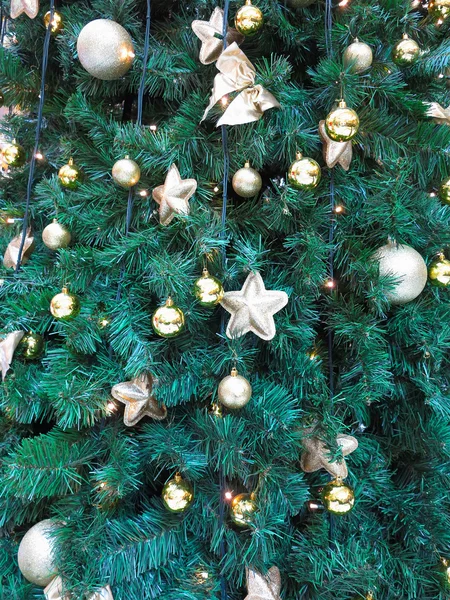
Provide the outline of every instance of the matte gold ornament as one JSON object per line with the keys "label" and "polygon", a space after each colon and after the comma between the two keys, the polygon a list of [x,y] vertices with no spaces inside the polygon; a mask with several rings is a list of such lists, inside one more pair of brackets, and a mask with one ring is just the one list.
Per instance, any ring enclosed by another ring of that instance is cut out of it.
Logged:
{"label": "matte gold ornament", "polygon": [[358,74],[363,73],[371,67],[373,60],[373,53],[371,47],[357,38],[355,38],[354,42],[347,47],[343,56],[343,63],[345,68],[350,70],[351,73]]}
{"label": "matte gold ornament", "polygon": [[258,508],[255,493],[243,493],[235,496],[230,503],[230,517],[233,523],[240,527],[248,527],[253,521],[255,513]]}
{"label": "matte gold ornament", "polygon": [[206,268],[204,268],[202,275],[199,279],[197,279],[194,285],[194,294],[199,303],[203,306],[209,308],[215,307],[222,299],[224,294],[224,290],[221,282],[215,277],[211,276]]}
{"label": "matte gold ornament", "polygon": [[184,314],[180,308],[175,305],[171,297],[169,297],[166,301],[165,305],[158,308],[152,316],[152,325],[155,332],[160,336],[166,338],[170,338],[178,336],[185,329],[185,321]]}
{"label": "matte gold ornament", "polygon": [[259,31],[263,25],[264,21],[264,17],[262,11],[257,7],[252,5],[251,0],[246,0],[246,4],[238,10],[235,17],[235,27],[237,31],[245,36],[249,36],[253,35]]}
{"label": "matte gold ornament", "polygon": [[31,332],[27,332],[22,338],[18,346],[16,354],[26,360],[35,360],[39,358],[42,354],[44,350],[44,340],[42,336],[38,334]]}
{"label": "matte gold ornament", "polygon": [[258,171],[250,167],[250,162],[247,161],[244,167],[238,170],[234,175],[232,179],[232,186],[235,192],[240,196],[244,198],[251,198],[257,195],[260,191],[262,187],[262,179]]}
{"label": "matte gold ornament", "polygon": [[359,128],[359,118],[356,112],[352,109],[348,108],[345,101],[341,99],[338,102],[338,106],[331,111],[327,116],[325,120],[325,129],[327,134],[333,141],[344,142],[351,140],[356,134]]}
{"label": "matte gold ornament", "polygon": [[450,0],[430,0],[428,4],[428,11],[431,16],[439,21],[446,18],[450,15]]}
{"label": "matte gold ornament", "polygon": [[230,375],[221,380],[218,389],[218,401],[224,406],[232,410],[237,410],[243,408],[248,403],[251,398],[252,392],[252,388],[250,382],[245,378],[238,374],[237,368],[233,368]]}
{"label": "matte gold ornament", "polygon": [[197,188],[197,181],[194,179],[187,179],[183,180],[176,165],[172,164],[167,174],[164,184],[154,189],[152,193],[154,201],[159,205],[160,224],[164,226],[169,225],[172,221],[176,214],[187,215],[190,213],[189,199],[193,196]]}
{"label": "matte gold ornament", "polygon": [[78,57],[84,69],[94,77],[107,81],[119,79],[126,74],[133,64],[135,54],[132,40],[129,34],[120,24],[108,19],[97,19],[87,24],[81,31],[78,37],[77,44]]}
{"label": "matte gold ornament", "polygon": [[380,277],[394,277],[398,282],[390,290],[385,293],[388,300],[392,305],[399,305],[407,303],[418,297],[425,287],[428,277],[428,272],[426,264],[421,255],[413,248],[407,245],[401,245],[390,239],[387,244],[379,248],[373,256],[374,260],[378,261],[379,265],[379,273]]}
{"label": "matte gold ornament", "polygon": [[429,267],[428,272],[429,280],[431,284],[437,287],[448,287],[450,283],[450,260],[446,259],[444,254],[440,253],[431,263]]}
{"label": "matte gold ornament", "polygon": [[410,66],[414,64],[419,57],[420,53],[420,48],[417,42],[409,37],[406,33],[404,33],[401,41],[398,42],[394,47],[392,53],[393,62],[399,66]]}
{"label": "matte gold ornament", "polygon": [[56,523],[48,518],[36,524],[27,531],[19,546],[18,553],[18,565],[21,572],[27,581],[36,585],[44,587],[48,585],[56,575],[56,566],[53,557],[53,552],[54,542],[51,536],[56,527]]}
{"label": "matte gold ornament", "polygon": [[77,189],[80,183],[82,178],[82,174],[80,169],[74,162],[72,156],[66,165],[64,165],[59,169],[58,176],[60,182],[62,186],[68,189],[73,190]]}
{"label": "matte gold ornament", "polygon": [[322,493],[322,501],[327,511],[336,515],[342,515],[347,514],[354,508],[355,500],[354,490],[339,479],[335,480],[330,482],[324,486]]}
{"label": "matte gold ornament", "polygon": [[231,314],[226,333],[229,338],[235,338],[240,337],[251,331],[264,340],[270,340],[277,334],[273,315],[280,311],[288,302],[288,295],[283,291],[266,290],[263,280],[259,272],[250,272],[241,290],[237,291],[225,292],[221,304],[225,310]]}
{"label": "matte gold ornament", "polygon": [[24,331],[15,331],[0,337],[0,365],[2,376],[2,380],[4,381],[13,359],[14,353],[17,347],[24,335]]}
{"label": "matte gold ornament", "polygon": [[[19,258],[19,250],[21,245],[22,235],[22,231],[18,236],[14,237],[8,245],[3,258],[3,263],[6,268],[11,268],[15,269]],[[28,262],[35,247],[34,238],[31,232],[31,227],[28,227],[26,235],[21,260],[21,264],[24,264]]]}
{"label": "matte gold ornament", "polygon": [[11,18],[14,19],[24,13],[32,19],[36,17],[38,13],[39,9],[39,0],[11,0]]}
{"label": "matte gold ornament", "polygon": [[50,304],[50,311],[54,318],[61,320],[69,320],[74,318],[80,313],[80,303],[78,298],[76,295],[69,293],[68,287],[63,287],[61,292],[53,297]]}
{"label": "matte gold ornament", "polygon": [[153,389],[155,381],[150,373],[145,372],[130,381],[117,384],[111,389],[111,395],[117,400],[125,404],[124,423],[127,427],[132,427],[138,423],[144,416],[148,416],[156,420],[164,420],[167,416],[167,409],[165,405],[160,405],[153,394]]}
{"label": "matte gold ornament", "polygon": [[445,180],[444,180],[441,184],[438,191],[438,196],[441,201],[445,204],[450,204],[450,178],[449,178]]}
{"label": "matte gold ornament", "polygon": [[343,434],[338,434],[336,438],[337,445],[341,448],[342,460],[338,461],[334,461],[329,449],[324,441],[318,437],[312,436],[314,429],[309,428],[304,430],[304,435],[302,439],[302,445],[304,449],[301,456],[301,468],[304,472],[311,473],[323,469],[329,473],[334,477],[344,479],[348,474],[348,469],[344,458],[356,450],[358,446],[358,442],[355,437]]}
{"label": "matte gold ornament", "polygon": [[[220,8],[216,7],[208,21],[194,20],[191,26],[196,36],[201,40],[202,44],[199,56],[200,62],[206,65],[215,62],[219,57],[223,49],[223,38],[222,40],[224,11]],[[232,28],[227,27],[227,36],[226,34],[227,46],[235,42],[240,44],[245,40],[244,36]]]}
{"label": "matte gold ornament", "polygon": [[140,179],[141,173],[139,165],[133,160],[132,160],[127,156],[123,159],[119,160],[113,165],[112,172],[112,177],[117,184],[125,189],[129,189],[138,183]]}
{"label": "matte gold ornament", "polygon": [[264,575],[257,571],[250,568],[246,567],[246,579],[248,596],[246,596],[245,600],[281,600],[280,594],[281,586],[281,577],[279,569],[275,566],[272,566]]}
{"label": "matte gold ornament", "polygon": [[329,168],[333,168],[339,163],[345,171],[349,170],[351,164],[353,153],[351,141],[341,142],[337,142],[333,140],[328,136],[325,125],[325,121],[321,120],[319,123],[319,133],[323,143],[323,156],[326,163]]}
{"label": "matte gold ornament", "polygon": [[16,168],[24,165],[26,158],[25,149],[20,145],[14,141],[5,145],[2,149],[1,153],[1,157],[2,161],[6,163],[10,167]]}
{"label": "matte gold ornament", "polygon": [[288,172],[288,181],[291,186],[298,190],[303,190],[314,189],[319,183],[321,179],[321,169],[319,164],[314,159],[307,157],[303,157],[301,153],[297,152],[295,161],[290,166]]}
{"label": "matte gold ornament", "polygon": [[[52,20],[51,25],[51,34],[55,34],[60,32],[63,26],[61,14],[56,11],[54,11]],[[43,19],[45,27],[48,28],[50,21],[51,15],[51,11],[47,11],[45,14]]]}
{"label": "matte gold ornament", "polygon": [[177,513],[183,512],[189,508],[194,499],[193,489],[189,482],[183,479],[181,475],[178,472],[173,479],[168,481],[163,487],[162,496],[163,503],[169,511]]}
{"label": "matte gold ornament", "polygon": [[71,242],[71,234],[69,230],[63,225],[58,222],[55,218],[53,222],[45,227],[42,233],[42,238],[44,243],[49,249],[53,250],[57,250],[62,248],[66,248]]}

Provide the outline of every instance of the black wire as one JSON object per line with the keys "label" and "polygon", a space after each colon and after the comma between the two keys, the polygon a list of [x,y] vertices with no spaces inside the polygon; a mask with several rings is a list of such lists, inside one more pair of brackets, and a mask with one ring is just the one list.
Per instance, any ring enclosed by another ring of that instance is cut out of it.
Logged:
{"label": "black wire", "polygon": [[34,150],[31,158],[27,189],[26,206],[23,221],[23,226],[21,242],[19,249],[17,261],[14,273],[18,273],[20,269],[24,245],[26,240],[29,216],[30,203],[34,178],[36,159],[36,155],[39,149],[39,144],[43,118],[43,109],[45,97],[45,86],[46,74],[48,63],[49,48],[54,11],[55,0],[50,0],[50,17],[46,32],[44,43],[41,80],[40,96],[36,129]]}

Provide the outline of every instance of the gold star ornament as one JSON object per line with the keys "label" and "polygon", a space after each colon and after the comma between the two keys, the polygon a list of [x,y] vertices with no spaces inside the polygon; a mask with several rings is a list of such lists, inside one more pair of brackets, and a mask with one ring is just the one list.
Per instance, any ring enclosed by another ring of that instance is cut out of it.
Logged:
{"label": "gold star ornament", "polygon": [[[324,469],[335,478],[344,479],[348,476],[348,470],[344,458],[340,461],[336,461],[332,462],[332,457],[329,449],[324,441],[317,437],[311,436],[313,429],[305,429],[305,434],[302,440],[304,450],[301,456],[301,467],[304,472],[311,473],[319,470]],[[352,453],[358,446],[358,440],[352,436],[342,434],[338,434],[336,440],[337,445],[341,448],[343,458]]]}
{"label": "gold star ornament", "polygon": [[431,103],[425,103],[428,107],[427,116],[432,117],[436,123],[443,124],[450,126],[450,106],[444,109],[439,103],[433,102]]}
{"label": "gold star ornament", "polygon": [[283,291],[266,290],[265,285],[260,273],[252,272],[248,276],[241,290],[237,291],[225,292],[223,299],[220,303],[231,316],[226,332],[228,338],[236,338],[251,332],[266,341],[270,340],[277,334],[273,315],[280,311],[288,302],[288,295]]}
{"label": "gold star ornament", "polygon": [[278,567],[274,566],[269,569],[265,575],[262,574],[257,571],[250,568],[246,568],[246,577],[248,594],[244,600],[280,600],[281,576]]}
{"label": "gold star ornament", "polygon": [[129,427],[136,425],[145,415],[157,420],[162,420],[166,418],[167,412],[165,405],[160,406],[153,394],[154,379],[150,373],[145,372],[139,376],[129,381],[117,384],[111,389],[111,395],[117,400],[125,405],[124,420],[124,424]]}
{"label": "gold star ornament", "polygon": [[326,132],[325,122],[323,119],[319,124],[319,133],[323,143],[323,153],[324,159],[328,167],[333,168],[339,163],[345,171],[349,170],[351,163],[353,154],[351,141],[337,142],[331,139]]}
{"label": "gold star ornament", "polygon": [[[206,65],[215,62],[219,57],[223,49],[223,24],[224,12],[221,8],[216,7],[208,21],[194,20],[191,26],[196,36],[201,40],[202,44],[199,55],[200,62]],[[228,26],[226,38],[228,46],[235,42],[238,44],[242,43],[246,37]]]}
{"label": "gold star ornament", "polygon": [[24,331],[15,331],[2,337],[0,343],[0,366],[2,377],[3,381],[9,369],[13,359],[14,353],[19,343],[24,335]]}
{"label": "gold star ornament", "polygon": [[22,13],[26,13],[32,20],[37,16],[39,9],[39,0],[11,0],[11,18],[14,19],[21,15]]}
{"label": "gold star ornament", "polygon": [[166,226],[170,224],[176,214],[188,215],[190,211],[189,200],[194,194],[197,188],[197,181],[194,179],[182,179],[176,165],[172,164],[167,174],[164,185],[159,186],[152,191],[153,198],[159,205],[160,224]]}

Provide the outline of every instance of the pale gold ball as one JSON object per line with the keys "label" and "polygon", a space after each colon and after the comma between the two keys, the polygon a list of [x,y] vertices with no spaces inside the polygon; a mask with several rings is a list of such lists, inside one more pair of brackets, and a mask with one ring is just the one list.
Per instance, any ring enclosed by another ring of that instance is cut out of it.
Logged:
{"label": "pale gold ball", "polygon": [[342,142],[351,140],[356,134],[359,128],[359,118],[356,112],[352,109],[347,107],[345,102],[341,101],[337,108],[333,109],[327,116],[325,122],[325,128],[328,135],[333,141]]}
{"label": "pale gold ball", "polygon": [[48,585],[56,575],[56,566],[53,557],[53,547],[54,543],[51,537],[51,533],[55,528],[55,523],[51,520],[47,519],[40,522],[31,527],[23,538],[19,546],[18,553],[18,566],[23,576],[30,582],[38,586],[44,587]]}
{"label": "pale gold ball", "polygon": [[238,32],[246,36],[250,36],[256,33],[263,26],[264,18],[262,11],[258,7],[254,6],[247,0],[247,3],[238,10],[235,17],[235,27]]}
{"label": "pale gold ball", "polygon": [[42,233],[42,238],[44,243],[48,248],[52,250],[56,250],[62,248],[66,248],[70,244],[71,240],[71,234],[69,230],[63,225],[59,223],[55,218],[53,222],[45,227]]}
{"label": "pale gold ball", "polygon": [[246,527],[253,522],[254,516],[258,508],[254,494],[243,493],[234,497],[231,502],[230,509],[230,516],[234,524],[240,527]]}
{"label": "pale gold ball", "polygon": [[61,320],[69,320],[74,318],[80,313],[80,303],[78,298],[76,295],[69,293],[68,288],[63,288],[61,293],[58,294],[53,297],[50,304],[50,311],[54,318]]}
{"label": "pale gold ball", "polygon": [[327,484],[324,488],[322,494],[322,499],[326,510],[336,515],[343,515],[349,513],[354,508],[355,500],[354,490],[341,481],[335,480]]}
{"label": "pale gold ball", "polygon": [[235,173],[232,180],[232,186],[235,192],[240,196],[244,198],[251,198],[255,196],[260,192],[262,185],[262,179],[258,171],[250,167],[249,163],[246,163],[246,165]]}
{"label": "pale gold ball", "polygon": [[174,478],[165,484],[162,493],[162,499],[167,509],[172,512],[184,512],[192,503],[194,499],[194,495],[192,487],[189,482],[183,479],[178,473]]}
{"label": "pale gold ball", "polygon": [[201,277],[197,279],[194,285],[194,294],[200,304],[205,307],[212,308],[218,304],[223,299],[224,293],[223,285],[217,278],[210,275],[207,269],[204,269]]}
{"label": "pale gold ball", "polygon": [[356,39],[355,41],[346,48],[343,58],[344,67],[349,69],[353,73],[358,74],[367,70],[371,67],[373,60],[373,52],[369,45]]}
{"label": "pale gold ball", "polygon": [[112,168],[112,175],[115,182],[120,186],[126,189],[129,189],[138,183],[141,175],[140,167],[136,162],[128,158],[125,158],[117,161]]}
{"label": "pale gold ball", "polygon": [[[53,16],[51,27],[51,33],[55,34],[59,32],[62,28],[63,24],[61,14],[56,11],[54,11]],[[43,19],[45,27],[48,28],[50,22],[51,12],[52,11],[47,11],[44,16],[44,19]]]}
{"label": "pale gold ball", "polygon": [[73,190],[77,189],[81,180],[82,174],[80,168],[74,163],[72,157],[68,163],[64,165],[59,169],[58,176],[60,182],[63,187]]}
{"label": "pale gold ball", "polygon": [[77,42],[77,50],[79,59],[82,65],[92,76],[102,80],[116,80],[125,75],[132,66],[135,55],[132,40],[129,34],[120,24],[108,19],[97,19],[87,24],[80,32]]}
{"label": "pale gold ball", "polygon": [[409,37],[405,34],[402,40],[396,44],[392,52],[392,57],[394,62],[399,66],[410,66],[414,64],[419,57],[420,53],[420,48],[417,42]]}
{"label": "pale gold ball", "polygon": [[250,401],[252,393],[252,389],[251,385],[247,379],[239,375],[236,369],[232,369],[232,373],[220,381],[218,389],[218,398],[221,404],[232,410],[237,410],[242,408]]}
{"label": "pale gold ball", "polygon": [[169,297],[164,306],[159,307],[154,313],[152,317],[152,325],[155,332],[161,337],[170,338],[178,336],[185,329],[185,319],[183,311],[179,307],[174,304],[173,300]]}
{"label": "pale gold ball", "polygon": [[435,259],[431,263],[428,270],[429,278],[431,284],[437,287],[448,287],[450,284],[450,260],[446,259],[445,255],[441,254]]}
{"label": "pale gold ball", "polygon": [[319,184],[321,177],[321,169],[319,164],[313,159],[308,157],[304,157],[300,154],[298,154],[296,159],[290,166],[288,173],[288,180],[290,185],[296,189],[313,189]]}

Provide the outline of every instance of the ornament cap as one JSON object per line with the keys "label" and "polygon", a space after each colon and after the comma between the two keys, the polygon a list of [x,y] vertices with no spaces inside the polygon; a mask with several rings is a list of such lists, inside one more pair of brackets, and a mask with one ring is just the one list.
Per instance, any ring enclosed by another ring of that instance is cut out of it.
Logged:
{"label": "ornament cap", "polygon": [[354,39],[354,43],[359,43],[359,41],[360,41],[358,37],[355,37]]}
{"label": "ornament cap", "polygon": [[53,218],[53,221],[51,222],[56,223],[58,222],[57,219],[58,218]]}
{"label": "ornament cap", "polygon": [[67,286],[63,286],[62,288],[62,292],[60,293],[67,294],[68,294],[69,291]]}
{"label": "ornament cap", "polygon": [[69,166],[73,166],[74,162],[72,157],[70,157],[68,162]]}
{"label": "ornament cap", "polygon": [[177,472],[174,477],[174,481],[177,483],[180,483],[182,480],[182,476],[180,472]]}
{"label": "ornament cap", "polygon": [[301,160],[303,157],[302,152],[298,151],[296,153],[296,160]]}
{"label": "ornament cap", "polygon": [[236,367],[233,367],[230,374],[231,377],[237,377],[238,375],[238,371]]}
{"label": "ornament cap", "polygon": [[209,272],[207,268],[205,266],[202,271],[202,277],[207,278],[205,277],[209,277]]}
{"label": "ornament cap", "polygon": [[171,296],[169,296],[166,301],[165,304],[166,307],[171,307],[175,304],[174,303],[172,299]]}
{"label": "ornament cap", "polygon": [[344,99],[339,99],[338,102],[338,108],[346,108],[347,106],[347,105]]}
{"label": "ornament cap", "polygon": [[245,4],[248,6],[251,6],[252,4],[251,0],[246,0]]}
{"label": "ornament cap", "polygon": [[402,36],[402,39],[407,40],[405,39],[409,39],[409,37],[407,33],[405,31]]}
{"label": "ornament cap", "polygon": [[250,168],[250,161],[247,160],[244,165],[244,168]]}

